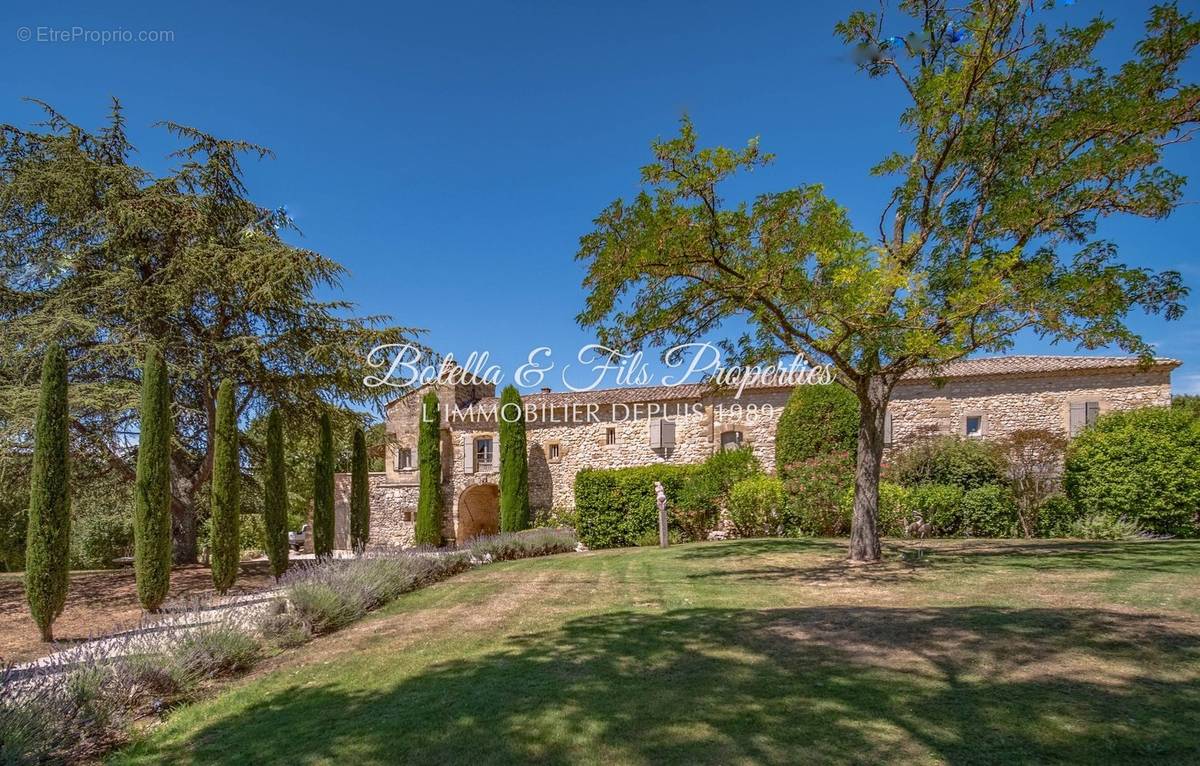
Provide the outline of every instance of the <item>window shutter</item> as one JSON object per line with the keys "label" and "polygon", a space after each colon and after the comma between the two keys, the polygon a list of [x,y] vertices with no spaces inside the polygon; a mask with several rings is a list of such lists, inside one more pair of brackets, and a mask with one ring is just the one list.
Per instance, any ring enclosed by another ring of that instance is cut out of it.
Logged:
{"label": "window shutter", "polygon": [[663,420],[659,419],[653,419],[649,421],[649,439],[651,448],[660,448],[663,446],[662,431]]}
{"label": "window shutter", "polygon": [[498,470],[500,459],[500,435],[498,430],[493,440],[492,462],[491,469]]}
{"label": "window shutter", "polygon": [[1087,402],[1085,406],[1085,425],[1091,425],[1095,423],[1098,417],[1100,410],[1100,403],[1095,401],[1091,402]]}
{"label": "window shutter", "polygon": [[675,443],[675,431],[676,425],[673,421],[665,420],[660,421],[661,425],[661,443],[664,448],[674,447]]}
{"label": "window shutter", "polygon": [[1069,415],[1069,434],[1073,436],[1077,435],[1083,428],[1086,423],[1086,403],[1071,403]]}
{"label": "window shutter", "polygon": [[884,445],[891,445],[893,441],[892,420],[891,413],[885,411],[883,431],[883,441]]}
{"label": "window shutter", "polygon": [[464,459],[463,462],[465,473],[475,473],[475,459],[473,437],[469,434],[462,434]]}

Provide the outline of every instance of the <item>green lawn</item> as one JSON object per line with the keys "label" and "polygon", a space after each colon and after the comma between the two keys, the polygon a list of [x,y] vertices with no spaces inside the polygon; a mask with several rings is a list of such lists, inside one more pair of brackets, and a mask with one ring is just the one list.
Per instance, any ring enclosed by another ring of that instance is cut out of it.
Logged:
{"label": "green lawn", "polygon": [[885,565],[850,569],[839,541],[752,540],[567,555],[484,567],[402,599],[353,628],[284,654],[219,697],[181,709],[115,759],[115,763],[325,764],[660,763],[1198,763],[1200,754],[1200,542],[1123,543],[942,541],[888,545]]}

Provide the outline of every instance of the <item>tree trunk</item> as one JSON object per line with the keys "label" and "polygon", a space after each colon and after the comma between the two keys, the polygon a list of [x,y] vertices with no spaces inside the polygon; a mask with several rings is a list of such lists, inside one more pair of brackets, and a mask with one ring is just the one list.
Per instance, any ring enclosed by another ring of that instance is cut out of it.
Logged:
{"label": "tree trunk", "polygon": [[172,557],[174,566],[197,563],[198,530],[194,497],[189,502],[185,503],[173,497],[171,502],[172,524]]}
{"label": "tree trunk", "polygon": [[881,549],[878,532],[878,498],[883,449],[884,421],[888,392],[884,381],[877,377],[866,377],[857,387],[856,392],[860,407],[860,419],[857,442],[855,486],[850,545],[850,562],[855,563],[873,563],[881,560]]}

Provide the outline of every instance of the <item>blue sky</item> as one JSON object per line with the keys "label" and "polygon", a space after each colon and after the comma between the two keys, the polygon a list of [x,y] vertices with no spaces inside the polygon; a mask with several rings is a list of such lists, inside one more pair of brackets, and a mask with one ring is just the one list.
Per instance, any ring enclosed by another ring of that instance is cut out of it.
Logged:
{"label": "blue sky", "polygon": [[[251,192],[262,205],[286,205],[305,234],[297,243],[332,256],[350,269],[344,292],[365,313],[391,313],[398,323],[427,328],[426,341],[442,352],[488,351],[510,378],[532,348],[549,345],[560,363],[593,338],[573,322],[584,301],[575,246],[595,215],[615,197],[632,194],[651,139],[672,133],[681,114],[690,113],[705,143],[741,144],[756,134],[779,161],[735,190],[745,194],[820,181],[864,230],[872,230],[891,186],[866,172],[881,156],[905,143],[895,120],[903,103],[893,81],[871,81],[856,71],[831,28],[853,5],[841,2],[717,3],[689,1],[393,4],[65,2],[45,6],[8,4],[0,13],[0,48],[7,77],[0,81],[0,120],[28,125],[39,116],[23,95],[47,100],[80,124],[99,125],[111,95],[123,99],[143,164],[160,169],[173,142],[150,124],[165,118],[266,144],[278,153],[275,161],[247,163]],[[1177,391],[1200,391],[1200,264],[1195,247],[1200,224],[1200,152],[1188,144],[1170,150],[1167,165],[1192,177],[1184,206],[1166,221],[1111,221],[1101,231],[1118,242],[1126,262],[1180,270],[1194,290],[1191,310],[1181,322],[1136,318],[1135,324],[1162,354],[1185,360],[1175,379]],[[1117,22],[1105,55],[1127,55],[1145,17],[1142,3],[1082,1],[1041,14],[1049,23],[1101,13]],[[85,30],[171,31],[172,42],[37,41],[72,26]],[[1022,337],[1016,352],[1071,353],[1074,349]],[[516,276],[521,289],[499,289]],[[1182,3],[1195,14],[1200,2]]]}

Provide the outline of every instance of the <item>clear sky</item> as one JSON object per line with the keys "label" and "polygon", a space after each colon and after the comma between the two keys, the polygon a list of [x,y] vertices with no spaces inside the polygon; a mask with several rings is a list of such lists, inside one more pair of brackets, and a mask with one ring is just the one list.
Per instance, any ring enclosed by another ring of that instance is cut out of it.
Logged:
{"label": "clear sky", "polygon": [[[1,12],[0,120],[29,126],[39,115],[22,97],[45,99],[78,123],[99,126],[112,95],[123,99],[141,163],[161,169],[172,143],[152,122],[169,119],[269,145],[278,159],[247,164],[252,195],[264,206],[286,205],[305,233],[297,242],[333,257],[350,269],[344,292],[365,313],[389,313],[400,323],[426,328],[426,341],[441,352],[487,351],[510,375],[533,347],[550,346],[562,362],[592,338],[573,321],[583,304],[576,242],[607,202],[633,193],[652,138],[671,134],[681,113],[693,116],[703,142],[739,145],[756,134],[779,161],[735,190],[740,195],[820,181],[862,228],[872,231],[890,186],[866,170],[906,137],[896,128],[901,97],[892,81],[871,81],[857,71],[831,29],[854,5],[841,2],[585,2],[367,3],[116,2],[7,3]],[[1194,291],[1187,316],[1177,323],[1139,317],[1134,323],[1162,354],[1185,360],[1175,378],[1176,390],[1200,392],[1200,263],[1200,153],[1193,144],[1171,148],[1167,165],[1192,177],[1185,205],[1166,221],[1115,221],[1102,226],[1130,263],[1181,270]],[[1102,13],[1118,24],[1104,50],[1109,61],[1128,54],[1149,4],[1080,0],[1071,6],[1037,13],[1050,23]],[[1072,353],[1074,348],[1021,337],[1015,352]],[[115,30],[133,34],[130,42],[87,40]],[[141,32],[172,39],[141,43]],[[1198,79],[1200,65],[1192,60],[1188,77]],[[53,29],[68,39],[49,42]],[[1200,13],[1200,0],[1182,6]]]}

